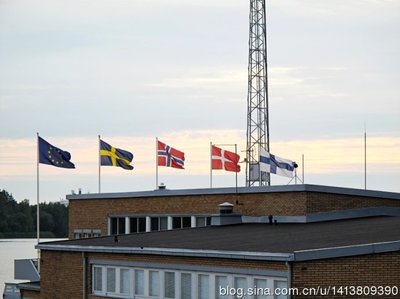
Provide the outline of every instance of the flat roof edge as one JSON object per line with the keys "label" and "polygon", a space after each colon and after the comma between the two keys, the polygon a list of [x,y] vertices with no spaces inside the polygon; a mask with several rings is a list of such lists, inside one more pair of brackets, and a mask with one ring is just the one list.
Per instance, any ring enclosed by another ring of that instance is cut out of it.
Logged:
{"label": "flat roof edge", "polygon": [[36,249],[44,250],[57,251],[82,252],[119,253],[159,255],[194,257],[220,258],[235,259],[253,260],[276,261],[289,261],[293,260],[293,254],[289,253],[252,252],[242,251],[205,250],[170,248],[121,247],[91,246],[67,245],[39,245],[41,244],[35,246]]}
{"label": "flat roof edge", "polygon": [[304,184],[298,184],[294,185],[259,186],[255,187],[241,187],[213,188],[191,189],[182,189],[170,190],[171,189],[158,190],[125,192],[105,193],[72,194],[66,196],[66,200],[116,199],[146,197],[158,197],[181,196],[207,195],[230,194],[247,194],[266,193],[289,192],[302,192],[306,191],[310,192],[331,193],[337,194],[370,197],[375,197],[387,199],[393,199],[400,200],[400,193],[383,191],[369,190],[349,188],[329,186]]}
{"label": "flat roof edge", "polygon": [[59,245],[41,244],[35,246],[36,249],[55,251],[84,252],[114,253],[160,255],[194,257],[220,258],[252,260],[275,261],[304,261],[325,259],[352,256],[400,251],[400,241],[392,241],[390,242],[385,242],[365,244],[336,247],[294,251],[293,253],[252,252],[242,251],[208,250],[187,249],[173,248],[118,247],[102,246]]}
{"label": "flat roof edge", "polygon": [[392,241],[390,242],[384,242],[365,244],[346,246],[327,248],[323,248],[307,250],[295,251],[294,254],[294,261],[301,261],[316,260],[334,258],[352,256],[362,255],[400,251],[400,241]]}

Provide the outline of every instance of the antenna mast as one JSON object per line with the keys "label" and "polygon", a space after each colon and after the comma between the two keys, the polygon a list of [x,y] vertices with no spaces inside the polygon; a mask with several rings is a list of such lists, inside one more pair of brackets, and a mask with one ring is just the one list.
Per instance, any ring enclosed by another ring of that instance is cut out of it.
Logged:
{"label": "antenna mast", "polygon": [[247,136],[246,159],[246,186],[265,185],[270,185],[270,174],[265,172],[261,173],[259,166],[259,158],[260,148],[265,148],[269,153],[269,126],[268,103],[267,57],[266,19],[265,0],[250,0],[250,7],[249,46],[248,81],[247,114]]}

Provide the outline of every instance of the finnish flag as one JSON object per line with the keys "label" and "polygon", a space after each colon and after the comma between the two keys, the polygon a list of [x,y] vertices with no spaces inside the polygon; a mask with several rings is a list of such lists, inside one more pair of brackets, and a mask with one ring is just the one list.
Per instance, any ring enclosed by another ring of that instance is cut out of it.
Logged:
{"label": "finnish flag", "polygon": [[266,149],[261,148],[260,155],[260,171],[269,173],[273,173],[279,175],[289,177],[293,177],[294,175],[294,162],[286,159],[281,158],[271,154],[265,150]]}

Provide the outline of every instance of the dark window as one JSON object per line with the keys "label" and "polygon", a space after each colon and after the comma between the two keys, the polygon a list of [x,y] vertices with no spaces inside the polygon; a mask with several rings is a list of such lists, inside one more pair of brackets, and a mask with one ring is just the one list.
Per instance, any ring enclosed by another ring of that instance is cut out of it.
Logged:
{"label": "dark window", "polygon": [[118,234],[118,218],[111,218],[111,228],[110,230],[112,235]]}
{"label": "dark window", "polygon": [[110,228],[111,235],[120,234],[125,234],[125,217],[112,217],[111,220],[111,230]]}
{"label": "dark window", "polygon": [[184,228],[191,227],[191,217],[182,217],[182,227]]}
{"label": "dark window", "polygon": [[130,232],[132,233],[136,233],[138,230],[138,225],[137,221],[138,222],[136,217],[132,218],[130,218]]}
{"label": "dark window", "polygon": [[191,227],[191,217],[173,217],[173,229],[177,229],[182,228]]}
{"label": "dark window", "polygon": [[138,232],[146,232],[146,219],[145,217],[142,217],[138,218]]}
{"label": "dark window", "polygon": [[173,217],[173,229],[177,229],[182,228],[182,218],[180,217]]}
{"label": "dark window", "polygon": [[146,218],[144,217],[131,217],[130,219],[130,223],[131,233],[144,232],[146,231]]}
{"label": "dark window", "polygon": [[206,225],[209,226],[211,225],[211,217],[206,217]]}
{"label": "dark window", "polygon": [[159,218],[157,217],[152,217],[151,220],[151,231],[158,231],[159,229]]}
{"label": "dark window", "polygon": [[125,219],[124,217],[120,217],[119,219],[118,217],[118,234],[125,234]]}

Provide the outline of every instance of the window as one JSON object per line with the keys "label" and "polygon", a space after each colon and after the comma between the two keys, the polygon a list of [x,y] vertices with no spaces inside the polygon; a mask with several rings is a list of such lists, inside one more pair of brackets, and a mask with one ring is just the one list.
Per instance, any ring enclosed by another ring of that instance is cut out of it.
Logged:
{"label": "window", "polygon": [[267,299],[267,297],[264,293],[264,289],[265,291],[267,288],[267,280],[265,279],[254,279],[254,283],[255,289],[254,299]]}
{"label": "window", "polygon": [[165,298],[175,298],[175,273],[173,272],[165,272],[164,279],[164,288]]}
{"label": "window", "polygon": [[135,294],[138,295],[144,295],[144,270],[135,270]]}
{"label": "window", "polygon": [[102,278],[103,268],[99,267],[93,267],[93,291],[96,292],[102,292],[103,290]]}
{"label": "window", "polygon": [[[265,293],[268,288],[273,287],[276,293],[274,299],[287,299],[287,282],[284,277],[277,277],[253,276],[249,274],[240,274],[236,275],[227,273],[199,273],[195,271],[191,272],[186,270],[182,271],[173,269],[156,269],[152,268],[148,269],[123,266],[92,265],[91,270],[91,282],[93,294],[100,297],[115,298],[126,298],[173,299],[177,298],[184,299],[191,299],[195,297],[198,299],[210,299],[241,298],[264,299],[271,297]],[[245,294],[250,286],[253,292],[250,297]],[[235,294],[229,291],[235,289]]]}
{"label": "window", "polygon": [[116,291],[116,269],[114,268],[107,268],[107,292],[111,292],[115,293]]}
{"label": "window", "polygon": [[160,217],[160,225],[159,229],[162,230],[167,230],[168,228],[168,217]]}
{"label": "window", "polygon": [[111,217],[110,220],[110,231],[111,235],[120,234],[125,234],[125,217]]}
{"label": "window", "polygon": [[159,229],[159,218],[157,217],[151,217],[151,231],[158,231]]}
{"label": "window", "polygon": [[142,232],[146,232],[146,218],[144,217],[131,217],[130,220],[130,232],[133,233]]}
{"label": "window", "polygon": [[191,227],[191,217],[173,217],[173,229],[178,229],[182,228]]}
{"label": "window", "polygon": [[191,299],[192,297],[192,275],[189,273],[182,273],[181,276],[181,299]]}
{"label": "window", "polygon": [[[243,295],[244,293],[247,289],[247,278],[243,277],[235,277],[234,280],[234,285],[236,290],[237,288],[238,292],[237,296],[234,297],[236,298],[247,298],[247,296]],[[238,295],[240,294],[241,296]]]}
{"label": "window", "polygon": [[211,217],[199,216],[197,216],[196,219],[196,227],[200,227],[209,226],[211,225]]}
{"label": "window", "polygon": [[129,295],[130,285],[130,273],[129,269],[120,269],[120,288],[119,293],[127,295]]}
{"label": "window", "polygon": [[152,296],[159,296],[160,294],[160,283],[159,272],[157,271],[149,271],[149,295]]}
{"label": "window", "polygon": [[280,293],[275,296],[276,299],[286,299],[287,297],[287,287],[288,289],[287,283],[286,281],[282,281],[276,280],[274,284],[274,288],[276,289],[280,289],[275,293]]}
{"label": "window", "polygon": [[199,274],[198,277],[198,299],[209,299],[209,275],[201,274]]}
{"label": "window", "polygon": [[227,297],[221,290],[223,288],[227,288],[229,285],[227,276],[215,276],[215,298],[218,299],[223,299]]}

